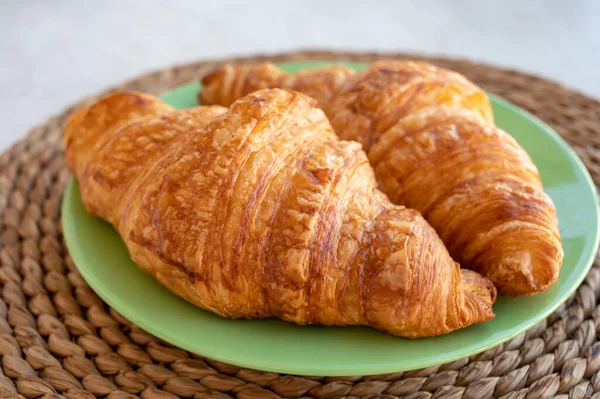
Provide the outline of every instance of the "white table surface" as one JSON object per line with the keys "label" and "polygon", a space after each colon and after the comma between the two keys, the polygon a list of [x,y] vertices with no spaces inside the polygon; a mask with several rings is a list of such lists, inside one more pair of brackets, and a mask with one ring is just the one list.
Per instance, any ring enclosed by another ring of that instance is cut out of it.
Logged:
{"label": "white table surface", "polygon": [[312,48],[317,49],[407,51],[463,57],[531,72],[563,83],[600,99],[600,0],[492,0],[348,1],[307,0],[299,1],[229,1],[207,0],[184,1],[0,0],[0,106],[3,118],[0,133],[0,151],[25,135],[28,129],[86,95],[144,72],[198,59]]}

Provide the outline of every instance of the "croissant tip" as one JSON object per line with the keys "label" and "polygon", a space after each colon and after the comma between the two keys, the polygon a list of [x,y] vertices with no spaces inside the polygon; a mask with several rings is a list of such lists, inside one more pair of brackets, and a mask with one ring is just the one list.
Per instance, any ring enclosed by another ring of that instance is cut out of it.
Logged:
{"label": "croissant tip", "polygon": [[557,281],[562,263],[563,259],[563,252],[560,245],[554,245],[552,250],[532,254],[529,251],[525,252],[527,256],[515,257],[519,261],[506,265],[506,269],[512,272],[508,275],[494,275],[489,277],[497,287],[500,295],[513,297],[526,296],[531,296],[542,292],[546,290]]}
{"label": "croissant tip", "polygon": [[487,305],[491,310],[491,306],[496,302],[498,292],[494,284],[488,279],[473,271],[465,269],[461,269],[463,281],[467,292],[479,299],[479,302],[483,305]]}
{"label": "croissant tip", "polygon": [[[220,80],[220,77],[224,75],[226,73],[227,65],[223,66],[220,66],[214,69],[210,72],[207,74],[201,77],[200,81],[203,86],[207,86],[216,81]],[[202,92],[201,90],[200,95]]]}
{"label": "croissant tip", "polygon": [[509,297],[532,296],[543,292],[556,282],[558,275],[558,269],[557,271],[541,278],[533,278],[528,281],[519,281],[514,279],[513,283],[509,282],[498,284],[498,288],[500,295]]}

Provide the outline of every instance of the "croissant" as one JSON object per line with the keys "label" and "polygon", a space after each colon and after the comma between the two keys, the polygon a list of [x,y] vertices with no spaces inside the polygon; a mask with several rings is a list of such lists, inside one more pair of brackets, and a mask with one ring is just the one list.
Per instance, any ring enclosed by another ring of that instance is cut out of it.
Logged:
{"label": "croissant", "polygon": [[[436,230],[454,258],[465,267],[477,271],[494,283],[500,295],[518,296],[531,295],[544,290],[557,279],[563,256],[555,208],[550,198],[544,193],[538,171],[528,155],[509,134],[494,126],[490,102],[484,91],[457,73],[418,62],[380,61],[361,72],[349,76],[346,70],[333,73],[331,69],[313,69],[307,78],[307,72],[290,74],[284,79],[280,70],[270,64],[222,67],[202,80],[204,90],[198,95],[203,104],[216,104],[229,102],[252,91],[254,87],[298,88],[308,94],[324,80],[333,83],[317,98],[341,139],[359,141],[367,153],[381,190],[394,202],[418,210]],[[312,84],[306,79],[322,75],[328,78],[315,78]]]}
{"label": "croissant", "polygon": [[73,113],[65,126],[64,137],[68,166],[80,182],[82,201],[89,212],[112,223],[124,241],[134,262],[174,293],[204,309],[229,318],[278,318],[300,324],[347,325],[368,325],[388,333],[411,338],[442,334],[492,318],[496,292],[491,282],[474,272],[461,269],[451,258],[438,236],[417,211],[394,205],[376,187],[375,176],[359,143],[339,140],[324,114],[307,95],[275,89],[258,91],[233,103],[228,110],[217,106],[175,110],[150,95],[135,92],[115,93]]}

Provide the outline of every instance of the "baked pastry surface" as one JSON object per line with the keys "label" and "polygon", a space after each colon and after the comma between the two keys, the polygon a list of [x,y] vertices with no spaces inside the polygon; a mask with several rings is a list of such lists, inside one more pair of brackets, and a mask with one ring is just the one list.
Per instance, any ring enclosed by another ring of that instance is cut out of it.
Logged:
{"label": "baked pastry surface", "polygon": [[339,140],[322,112],[309,97],[295,92],[275,89],[258,91],[233,103],[229,109],[217,106],[175,110],[153,96],[137,92],[115,93],[75,112],[66,124],[64,135],[67,163],[80,182],[82,199],[88,211],[112,223],[123,239],[135,263],[176,294],[202,308],[230,318],[261,318],[276,317],[300,324],[367,325],[402,337],[421,337],[441,334],[492,318],[495,289],[489,281],[473,271],[463,270],[452,260],[439,237],[417,211],[394,205],[376,187],[375,176],[359,143]]}
{"label": "baked pastry surface", "polygon": [[318,68],[286,75],[272,64],[224,66],[202,79],[204,87],[198,95],[203,104],[220,104],[251,92],[254,87],[271,87],[296,88],[310,94],[322,86],[323,81],[330,82],[326,90],[320,90],[317,99],[341,139],[359,141],[367,153],[381,190],[394,202],[418,210],[436,230],[453,256],[462,266],[477,271],[490,279],[497,287],[500,295],[520,296],[531,295],[544,290],[556,280],[562,263],[563,254],[554,204],[544,192],[538,172],[532,160],[511,136],[494,125],[492,109],[486,93],[461,75],[426,63],[398,61],[379,61],[359,73],[350,73],[343,67]]}

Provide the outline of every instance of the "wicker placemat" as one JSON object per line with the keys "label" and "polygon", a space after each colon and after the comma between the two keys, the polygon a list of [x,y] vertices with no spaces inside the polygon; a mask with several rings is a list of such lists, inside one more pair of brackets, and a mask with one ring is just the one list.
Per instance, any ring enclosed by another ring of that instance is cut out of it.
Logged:
{"label": "wicker placemat", "polygon": [[[60,205],[64,186],[69,176],[64,164],[60,141],[62,123],[70,110],[34,129],[25,139],[0,156],[0,357],[0,397],[91,398],[95,396],[111,398],[166,398],[183,397],[206,398],[353,397],[422,399],[547,398],[600,398],[600,372],[600,345],[597,334],[600,323],[600,266],[597,262],[576,294],[550,317],[526,333],[498,347],[476,356],[447,364],[409,372],[372,376],[326,377],[303,377],[253,371],[206,359],[168,345],[133,325],[101,301],[84,282],[69,257],[63,242],[60,223]],[[462,73],[485,88],[529,110],[554,127],[578,152],[591,172],[596,184],[600,183],[600,103],[554,83],[517,72],[469,62],[404,54],[302,52],[268,57],[237,58],[226,62],[281,61],[320,59],[367,61],[383,58],[423,59]],[[158,93],[195,79],[215,67],[221,60],[185,65],[147,75],[126,83],[120,87]]]}

